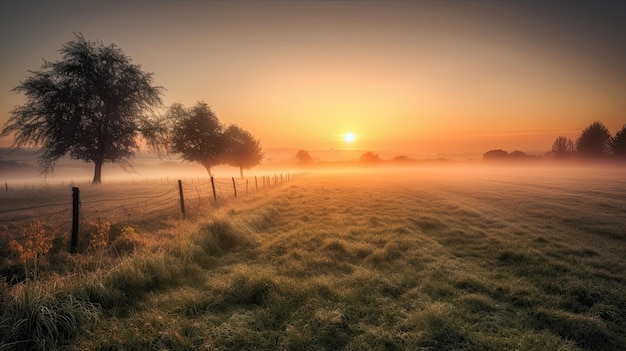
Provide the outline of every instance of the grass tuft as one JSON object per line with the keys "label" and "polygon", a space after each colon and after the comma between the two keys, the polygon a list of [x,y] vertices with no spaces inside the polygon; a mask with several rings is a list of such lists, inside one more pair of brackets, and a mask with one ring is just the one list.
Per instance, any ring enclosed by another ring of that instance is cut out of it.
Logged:
{"label": "grass tuft", "polygon": [[15,289],[13,293],[6,301],[0,317],[0,335],[4,345],[10,349],[21,350],[45,350],[56,349],[60,346],[70,344],[78,335],[84,327],[99,319],[99,309],[89,302],[69,294],[59,293],[54,295],[50,293],[48,288],[33,284],[26,284]]}

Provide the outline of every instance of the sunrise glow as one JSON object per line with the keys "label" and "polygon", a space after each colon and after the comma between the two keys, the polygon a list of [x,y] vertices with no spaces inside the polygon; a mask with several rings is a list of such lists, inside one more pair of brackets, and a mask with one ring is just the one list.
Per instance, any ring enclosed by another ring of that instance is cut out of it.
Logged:
{"label": "sunrise glow", "polygon": [[355,135],[352,133],[346,133],[344,136],[344,141],[348,143],[353,143],[355,140]]}
{"label": "sunrise glow", "polygon": [[[397,155],[421,155],[456,154],[460,159],[477,158],[490,149],[520,150],[538,155],[549,151],[556,136],[576,139],[583,128],[598,119],[614,134],[625,124],[626,79],[624,34],[626,24],[618,14],[624,12],[624,5],[591,2],[585,6],[519,2],[344,1],[322,2],[167,2],[150,12],[140,5],[123,7],[101,3],[70,7],[44,2],[36,11],[18,2],[1,2],[0,27],[4,29],[3,52],[9,53],[0,70],[0,125],[7,121],[13,108],[26,102],[24,96],[12,90],[33,70],[39,69],[42,60],[57,61],[59,48],[73,37],[73,31],[83,33],[90,39],[115,44],[146,71],[154,73],[154,84],[163,87],[163,107],[178,103],[189,106],[204,100],[223,123],[241,125],[261,141],[269,161],[273,150],[296,150],[357,149]],[[12,145],[13,136],[0,137],[0,148]],[[97,21],[85,21],[92,13],[99,13]]]}

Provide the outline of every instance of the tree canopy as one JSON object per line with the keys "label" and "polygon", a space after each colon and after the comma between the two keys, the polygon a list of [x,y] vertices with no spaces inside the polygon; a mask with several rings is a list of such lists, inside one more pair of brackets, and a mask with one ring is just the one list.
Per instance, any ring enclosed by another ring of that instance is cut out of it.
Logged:
{"label": "tree canopy", "polygon": [[380,156],[377,154],[368,151],[362,154],[359,159],[359,162],[366,163],[373,163],[380,162],[381,160]]}
{"label": "tree canopy", "polygon": [[626,123],[622,128],[622,129],[618,131],[613,139],[611,147],[612,147],[613,154],[617,157],[625,158],[626,156]]}
{"label": "tree canopy", "polygon": [[95,166],[93,184],[101,183],[102,164],[109,162],[119,163],[126,170],[130,165],[129,160],[139,148],[139,136],[143,137],[148,145],[159,153],[163,151],[162,147],[165,134],[165,128],[157,119],[146,114],[153,108],[161,104],[161,87],[154,86],[152,74],[143,72],[140,65],[132,64],[131,59],[113,44],[106,46],[101,41],[88,41],[79,33],[75,40],[67,42],[60,50],[63,59],[55,62],[44,61],[40,71],[31,71],[32,75],[12,90],[26,95],[27,102],[15,108],[2,131],[3,136],[14,135],[13,147],[30,146],[42,147],[42,154],[39,161],[43,174],[53,172],[56,161],[67,154],[73,159],[93,162]]}
{"label": "tree canopy", "polygon": [[188,109],[180,104],[175,104],[170,107],[168,115],[173,125],[170,138],[170,151],[175,154],[179,154],[185,161],[196,162],[205,167],[210,176],[212,176],[211,167],[218,165],[225,160],[225,152],[226,148],[225,139],[223,135],[223,126],[208,105],[204,102],[199,102],[193,107]]}
{"label": "tree canopy", "polygon": [[247,169],[257,165],[262,161],[264,156],[261,149],[260,141],[256,139],[247,131],[236,125],[231,124],[223,133],[225,145],[225,160],[227,164],[240,169],[240,177],[243,178],[243,169]]}
{"label": "tree canopy", "polygon": [[297,151],[295,157],[297,164],[302,165],[308,165],[312,163],[313,163],[313,159],[309,152],[303,149],[299,149],[301,150]]}
{"label": "tree canopy", "polygon": [[576,146],[578,152],[581,156],[588,157],[601,157],[609,154],[611,150],[612,137],[609,131],[605,125],[598,121],[594,121],[590,126],[583,130],[581,136],[577,139]]}

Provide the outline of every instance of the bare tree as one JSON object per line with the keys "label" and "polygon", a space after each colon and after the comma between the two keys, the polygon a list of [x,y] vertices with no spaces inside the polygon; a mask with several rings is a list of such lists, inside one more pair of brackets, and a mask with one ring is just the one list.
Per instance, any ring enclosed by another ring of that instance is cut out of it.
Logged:
{"label": "bare tree", "polygon": [[75,40],[67,42],[60,50],[62,60],[54,62],[44,61],[41,71],[31,71],[32,75],[12,90],[25,94],[27,101],[24,105],[18,106],[11,112],[11,117],[3,127],[2,136],[14,135],[13,147],[32,146],[41,147],[42,153],[39,162],[44,174],[53,172],[56,161],[67,154],[73,159],[91,162],[95,165],[93,184],[100,184],[103,163],[118,163],[125,169],[132,168],[129,160],[139,148],[138,137],[143,137],[148,145],[159,153],[163,152],[165,129],[155,117],[147,115],[150,109],[161,104],[161,88],[152,84],[152,74],[143,72],[141,66],[131,63],[131,59],[113,44],[106,46],[100,41],[88,41],[79,33]]}
{"label": "bare tree", "polygon": [[575,146],[572,140],[568,138],[563,136],[557,137],[552,145],[552,152],[558,157],[566,157],[571,155],[575,150]]}

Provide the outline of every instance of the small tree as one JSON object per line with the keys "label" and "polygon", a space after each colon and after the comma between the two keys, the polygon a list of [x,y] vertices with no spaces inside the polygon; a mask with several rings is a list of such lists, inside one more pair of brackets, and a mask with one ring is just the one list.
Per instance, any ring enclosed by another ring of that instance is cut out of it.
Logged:
{"label": "small tree", "polygon": [[612,138],[610,132],[601,122],[596,121],[583,130],[581,136],[577,139],[576,146],[578,152],[581,156],[588,157],[603,157],[609,154],[611,149]]}
{"label": "small tree", "polygon": [[373,163],[380,162],[381,160],[378,154],[376,154],[372,152],[366,152],[360,156],[359,161],[359,162],[366,163]]}
{"label": "small tree", "polygon": [[204,166],[210,176],[212,176],[211,167],[219,164],[224,161],[225,144],[223,134],[223,127],[213,112],[205,102],[198,102],[195,106],[189,109],[185,109],[182,104],[175,104],[170,107],[168,115],[173,125],[170,138],[170,152],[180,155],[185,161],[196,162]]}
{"label": "small tree", "polygon": [[262,152],[259,140],[255,139],[249,132],[237,126],[232,124],[223,132],[226,148],[225,160],[229,165],[240,168],[240,177],[243,178],[243,168],[248,169],[259,164],[263,159],[264,156]]}
{"label": "small tree", "polygon": [[622,129],[618,131],[613,139],[612,146],[611,144],[613,153],[616,157],[620,157],[622,158],[626,157],[626,123],[622,128]]}
{"label": "small tree", "polygon": [[101,184],[102,165],[108,162],[119,163],[124,169],[131,168],[129,160],[139,148],[138,137],[143,136],[149,145],[160,154],[163,145],[165,130],[158,120],[145,114],[150,109],[161,104],[161,87],[152,86],[152,74],[143,72],[139,65],[132,64],[130,59],[115,45],[104,46],[102,42],[87,41],[80,33],[74,41],[67,42],[61,49],[62,60],[55,62],[44,61],[41,71],[31,71],[32,75],[12,90],[26,94],[27,102],[23,105],[17,106],[2,131],[1,136],[14,135],[14,147],[29,146],[40,146],[43,151],[39,161],[43,174],[51,173],[57,160],[68,154],[73,159],[91,162],[95,165],[93,184]]}
{"label": "small tree", "polygon": [[557,137],[552,145],[552,152],[558,157],[566,157],[571,155],[575,150],[574,142],[570,139],[564,136]]}
{"label": "small tree", "polygon": [[308,165],[312,163],[313,159],[309,153],[309,152],[303,149],[302,149],[297,152],[295,156],[296,162],[300,165]]}

